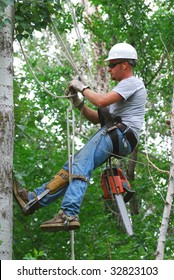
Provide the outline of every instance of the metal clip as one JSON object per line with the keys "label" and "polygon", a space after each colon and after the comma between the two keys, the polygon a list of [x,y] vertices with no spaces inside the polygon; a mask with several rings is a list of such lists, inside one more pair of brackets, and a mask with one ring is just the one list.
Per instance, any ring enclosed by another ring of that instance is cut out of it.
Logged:
{"label": "metal clip", "polygon": [[106,135],[107,131],[106,130],[102,130],[104,131],[100,134],[102,135]]}
{"label": "metal clip", "polygon": [[128,146],[126,141],[126,137],[124,137],[122,141],[125,148],[127,148],[127,146]]}

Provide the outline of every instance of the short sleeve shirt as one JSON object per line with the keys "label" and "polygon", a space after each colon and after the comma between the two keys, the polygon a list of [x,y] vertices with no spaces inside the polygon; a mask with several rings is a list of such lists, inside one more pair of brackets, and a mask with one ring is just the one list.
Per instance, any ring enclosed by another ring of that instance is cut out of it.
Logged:
{"label": "short sleeve shirt", "polygon": [[133,130],[138,140],[144,121],[145,108],[147,93],[146,94],[146,89],[142,80],[133,76],[120,81],[111,91],[116,92],[123,97],[123,100],[108,106],[109,111],[114,117],[119,116],[122,118],[122,122]]}

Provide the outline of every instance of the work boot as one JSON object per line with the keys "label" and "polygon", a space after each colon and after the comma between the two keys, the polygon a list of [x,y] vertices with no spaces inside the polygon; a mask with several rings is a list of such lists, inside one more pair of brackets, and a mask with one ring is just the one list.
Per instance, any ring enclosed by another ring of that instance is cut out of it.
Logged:
{"label": "work boot", "polygon": [[[19,184],[15,179],[13,182],[13,193],[17,203],[22,210],[24,214],[25,215],[27,216],[33,214],[34,212],[42,207],[43,206],[39,204],[37,200],[37,196],[33,191],[34,198],[34,202],[30,205],[29,206],[26,204],[29,204],[29,200],[28,197],[29,191],[24,188],[20,188],[19,185]],[[27,206],[29,207],[26,207]]]}
{"label": "work boot", "polygon": [[64,230],[65,231],[75,230],[80,228],[80,224],[79,220],[78,215],[72,216],[67,216],[64,212],[63,210],[60,210],[58,214],[52,219],[41,224],[40,228],[45,231],[52,231],[50,232],[60,231]]}

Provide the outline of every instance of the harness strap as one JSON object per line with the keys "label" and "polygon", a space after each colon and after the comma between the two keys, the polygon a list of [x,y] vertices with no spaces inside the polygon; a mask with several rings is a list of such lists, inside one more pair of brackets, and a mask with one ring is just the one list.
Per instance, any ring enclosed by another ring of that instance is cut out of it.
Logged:
{"label": "harness strap", "polygon": [[116,157],[119,153],[119,147],[118,143],[119,143],[118,139],[118,135],[116,130],[113,130],[108,133],[112,141],[113,145],[113,152],[115,156],[116,154]]}
{"label": "harness strap", "polygon": [[98,110],[99,120],[102,128],[105,124],[107,128],[107,131],[106,131],[109,135],[112,141],[113,145],[113,153],[116,155],[118,155],[119,151],[118,138],[118,136],[116,128],[118,128],[123,134],[124,132],[124,138],[128,140],[131,146],[131,151],[133,151],[137,144],[137,140],[132,130],[122,123],[122,120],[120,116],[113,117],[109,112],[109,110],[105,107],[99,107]]}
{"label": "harness strap", "polygon": [[[113,145],[113,153],[116,155],[118,155],[119,151],[118,139],[118,135],[116,129],[113,128],[118,128],[117,127],[116,123],[121,123],[121,117],[119,117],[113,118],[106,107],[98,107],[98,110],[99,120],[102,128],[105,124],[107,128],[107,133],[108,133],[112,141]],[[115,124],[115,127],[114,126]]]}
{"label": "harness strap", "polygon": [[[125,140],[126,138],[129,142],[131,146],[131,150],[132,152],[135,148],[137,144],[137,140],[133,132],[130,128],[128,130],[127,127],[125,124],[121,123],[117,123],[116,126],[122,133],[124,133]],[[115,142],[114,137],[114,133],[113,133],[111,135],[110,133],[110,137],[114,140],[111,140]],[[115,131],[117,130],[112,130],[117,134]],[[114,146],[114,143],[113,144]],[[116,146],[116,143],[115,144]]]}
{"label": "harness strap", "polygon": [[70,173],[69,178],[73,180],[74,179],[81,180],[85,182],[89,182],[89,179],[88,181],[87,177],[81,175],[77,175],[71,174]]}
{"label": "harness strap", "polygon": [[107,127],[108,128],[112,127],[114,123],[121,123],[122,120],[120,116],[114,117],[113,119],[113,117],[109,112],[109,110],[105,107],[98,107],[98,110],[99,120],[102,128],[105,124]]}

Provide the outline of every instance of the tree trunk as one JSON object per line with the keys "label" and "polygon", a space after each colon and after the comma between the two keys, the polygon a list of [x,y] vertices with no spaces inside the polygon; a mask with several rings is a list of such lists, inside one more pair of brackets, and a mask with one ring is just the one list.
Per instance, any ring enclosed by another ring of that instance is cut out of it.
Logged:
{"label": "tree trunk", "polygon": [[[104,54],[105,48],[105,44],[99,41],[96,41],[96,39],[94,39],[92,33],[91,34],[91,46],[93,50],[93,61],[96,61],[96,71],[94,88],[97,92],[104,93],[108,92],[109,79],[109,75],[107,75],[108,71],[106,65],[97,63]],[[97,7],[93,6],[88,0],[81,0],[81,1],[84,5],[85,6],[86,20],[88,23],[89,24],[91,22],[90,17],[93,13],[97,12]]]}
{"label": "tree trunk", "polygon": [[166,239],[169,221],[171,210],[174,194],[174,86],[173,88],[173,99],[172,103],[171,122],[171,141],[172,145],[171,152],[171,162],[170,173],[169,184],[166,198],[161,225],[157,248],[155,255],[156,255],[156,260],[162,260],[164,257],[164,252]]}
{"label": "tree trunk", "polygon": [[12,212],[13,207],[12,198],[12,177],[13,155],[13,134],[14,130],[13,103],[13,66],[12,53],[13,31],[13,10],[14,6],[8,6],[5,11],[6,17],[9,21],[5,27],[1,28],[0,33],[0,259],[3,260],[8,259],[12,259]]}
{"label": "tree trunk", "polygon": [[[138,149],[136,148],[131,155],[130,158],[127,172],[128,180],[133,181],[135,180],[135,172],[137,157],[138,153]],[[135,215],[139,214],[139,201],[138,201],[136,193],[135,194],[131,199],[129,204],[130,206],[130,211],[131,215]]]}

